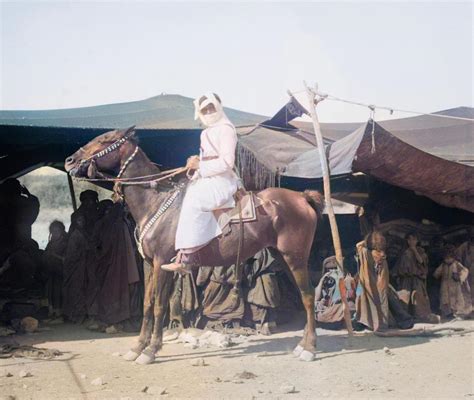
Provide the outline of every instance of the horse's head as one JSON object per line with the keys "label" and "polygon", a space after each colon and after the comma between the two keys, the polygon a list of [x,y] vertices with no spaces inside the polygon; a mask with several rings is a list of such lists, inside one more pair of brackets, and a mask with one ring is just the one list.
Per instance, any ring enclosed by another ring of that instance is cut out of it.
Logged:
{"label": "horse's head", "polygon": [[137,145],[135,135],[134,126],[126,129],[110,131],[103,134],[95,138],[83,147],[70,156],[65,159],[65,169],[72,176],[93,178],[96,171],[113,174],[116,175],[120,168],[123,160],[131,154]]}

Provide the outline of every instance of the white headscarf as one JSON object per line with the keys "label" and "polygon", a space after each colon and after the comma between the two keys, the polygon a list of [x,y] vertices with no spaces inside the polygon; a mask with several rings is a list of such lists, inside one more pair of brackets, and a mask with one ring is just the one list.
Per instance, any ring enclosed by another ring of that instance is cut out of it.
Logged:
{"label": "white headscarf", "polygon": [[[195,114],[195,120],[199,119],[206,127],[210,127],[216,125],[224,123],[231,124],[231,123],[225,114],[222,105],[214,93],[207,93],[202,96],[200,96],[194,100]],[[215,113],[204,115],[200,111],[210,104],[214,105],[216,111]],[[200,105],[199,100],[203,97],[205,98]]]}

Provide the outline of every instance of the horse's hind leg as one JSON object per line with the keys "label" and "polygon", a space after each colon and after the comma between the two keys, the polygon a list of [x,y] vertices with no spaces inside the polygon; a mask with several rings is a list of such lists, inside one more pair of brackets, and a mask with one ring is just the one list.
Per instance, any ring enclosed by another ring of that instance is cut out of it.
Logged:
{"label": "horse's hind leg", "polygon": [[143,317],[140,334],[139,336],[137,345],[131,349],[124,355],[124,359],[128,361],[135,361],[150,342],[151,335],[153,326],[153,314],[154,298],[153,294],[154,290],[153,273],[153,269],[152,267],[146,279],[145,288]]}
{"label": "horse's hind leg", "polygon": [[168,308],[173,275],[172,273],[161,270],[161,262],[154,262],[153,269],[153,286],[154,290],[152,294],[154,301],[153,313],[154,319],[153,329],[151,339],[149,345],[141,352],[140,356],[136,359],[136,363],[144,365],[152,363],[155,359],[155,354],[162,346],[163,324],[165,314]]}
{"label": "horse's hind leg", "polygon": [[303,257],[293,253],[281,253],[288,266],[301,295],[302,300],[306,313],[307,320],[304,331],[303,337],[295,350],[295,354],[299,356],[301,360],[308,361],[313,361],[316,350],[316,330],[314,312],[314,290],[311,286],[307,264],[307,257]]}

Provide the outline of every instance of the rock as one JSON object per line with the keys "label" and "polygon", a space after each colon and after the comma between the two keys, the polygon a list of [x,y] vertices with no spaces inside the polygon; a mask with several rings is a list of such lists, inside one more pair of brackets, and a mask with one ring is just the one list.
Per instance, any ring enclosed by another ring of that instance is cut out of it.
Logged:
{"label": "rock", "polygon": [[194,349],[198,348],[198,345],[197,344],[189,343],[185,343],[184,346],[185,348],[189,348]]}
{"label": "rock", "polygon": [[194,366],[206,366],[209,364],[206,364],[205,360],[202,358],[198,358],[193,360],[192,359],[191,365]]}
{"label": "rock", "polygon": [[87,375],[85,374],[81,374],[83,373],[79,374],[80,379],[84,379],[83,380],[87,379]]}
{"label": "rock", "polygon": [[178,330],[174,329],[173,329],[165,332],[164,331],[163,338],[163,343],[173,341],[179,338],[179,334]]}
{"label": "rock", "polygon": [[146,393],[148,389],[148,386],[144,386],[141,390],[141,392]]}
{"label": "rock", "polygon": [[163,395],[167,393],[165,387],[155,386],[150,386],[149,388],[148,386],[145,392],[145,393],[153,395]]}
{"label": "rock", "polygon": [[383,350],[385,353],[385,354],[390,355],[392,354],[391,350],[387,347],[384,347]]}
{"label": "rock", "polygon": [[233,382],[231,383],[237,384],[241,384],[245,383],[241,380],[235,379],[231,381]]}
{"label": "rock", "polygon": [[0,337],[4,337],[16,333],[15,330],[5,327],[0,327]]}
{"label": "rock", "polygon": [[23,318],[20,323],[22,330],[28,333],[31,333],[35,332],[38,328],[38,324],[39,324],[37,319],[28,316]]}
{"label": "rock", "polygon": [[258,376],[253,373],[248,371],[244,371],[241,373],[239,373],[235,375],[236,378],[243,379],[254,379]]}
{"label": "rock", "polygon": [[279,390],[281,393],[286,394],[294,393],[296,392],[295,387],[296,386],[292,385],[288,384],[289,385],[282,385]]}
{"label": "rock", "polygon": [[19,373],[19,377],[21,378],[32,377],[32,375],[29,371],[21,370]]}
{"label": "rock", "polygon": [[99,377],[100,378],[97,378],[91,381],[91,384],[97,386],[101,386],[105,384],[104,380],[103,379]]}
{"label": "rock", "polygon": [[115,334],[119,332],[117,328],[113,325],[109,326],[105,329],[105,331],[108,335],[109,334]]}
{"label": "rock", "polygon": [[112,352],[112,356],[116,357],[120,357],[122,354],[119,352],[114,352],[113,354]]}

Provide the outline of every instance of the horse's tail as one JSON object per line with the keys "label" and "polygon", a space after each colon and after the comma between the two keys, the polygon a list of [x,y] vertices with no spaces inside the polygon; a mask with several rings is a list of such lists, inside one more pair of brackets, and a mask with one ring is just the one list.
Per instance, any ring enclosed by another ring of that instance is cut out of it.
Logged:
{"label": "horse's tail", "polygon": [[314,209],[317,214],[318,218],[321,218],[323,210],[325,206],[325,204],[324,197],[318,191],[310,190],[304,190],[303,195],[306,200],[310,206]]}

